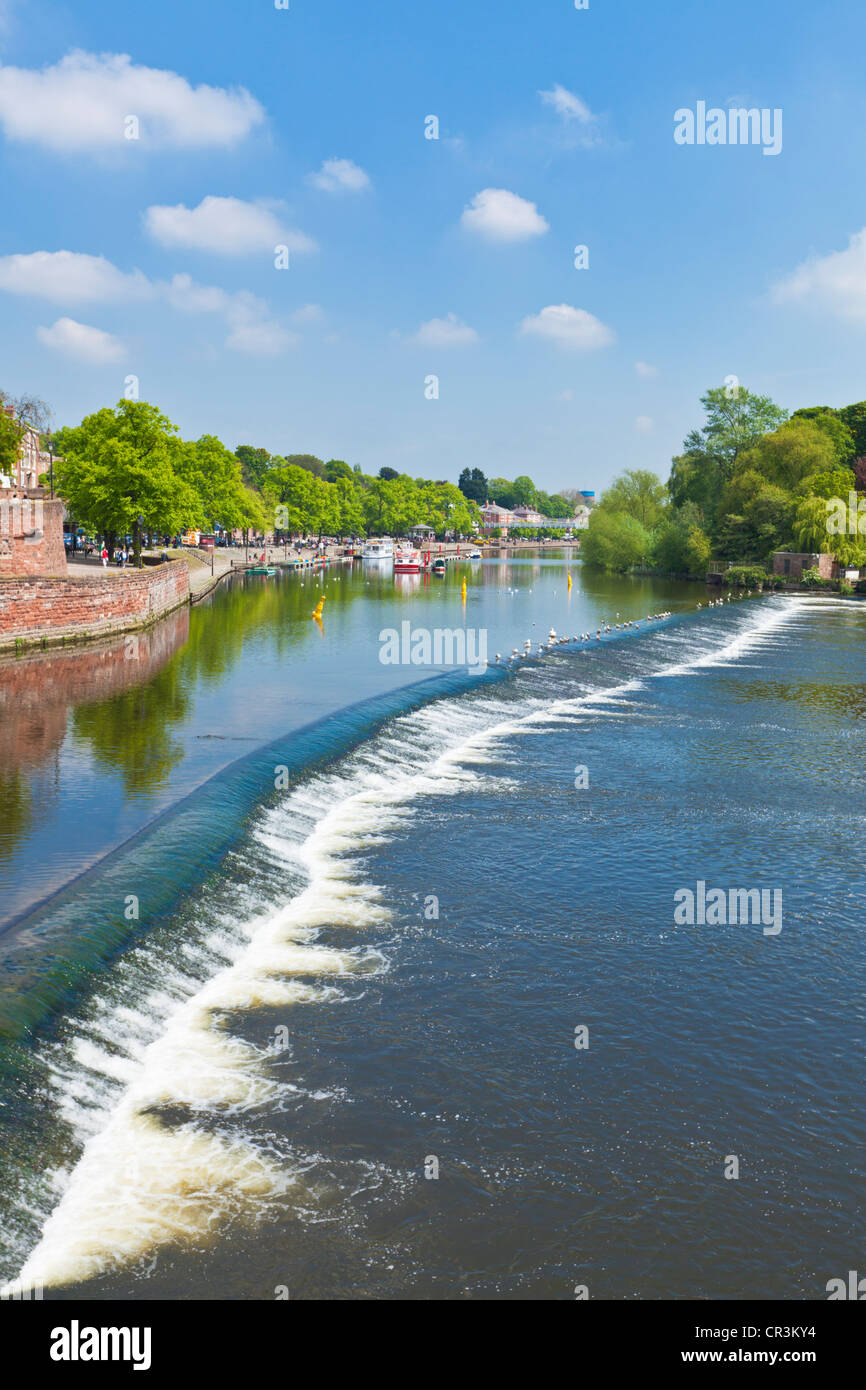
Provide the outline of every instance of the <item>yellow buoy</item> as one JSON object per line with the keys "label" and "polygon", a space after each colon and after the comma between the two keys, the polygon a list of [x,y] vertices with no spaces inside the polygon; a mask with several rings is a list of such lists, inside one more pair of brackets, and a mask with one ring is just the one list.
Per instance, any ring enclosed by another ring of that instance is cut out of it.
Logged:
{"label": "yellow buoy", "polygon": [[465,576],[462,581],[461,589],[462,599],[464,603],[466,602],[467,592],[467,584]]}
{"label": "yellow buoy", "polygon": [[321,621],[323,608],[325,600],[324,595],[319,601],[311,616],[313,618],[318,621]]}
{"label": "yellow buoy", "polygon": [[567,586],[569,593],[572,588],[572,577],[570,571],[567,575]]}

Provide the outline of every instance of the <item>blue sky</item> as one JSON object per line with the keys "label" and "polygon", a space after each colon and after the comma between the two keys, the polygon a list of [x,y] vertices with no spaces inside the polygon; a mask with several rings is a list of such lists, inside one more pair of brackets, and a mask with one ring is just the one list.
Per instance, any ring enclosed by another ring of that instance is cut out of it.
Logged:
{"label": "blue sky", "polygon": [[[188,437],[214,432],[232,447],[241,442],[453,480],[467,463],[495,476],[528,473],[543,487],[602,487],[623,467],[646,466],[665,476],[686,431],[700,421],[699,394],[730,374],[789,408],[866,398],[866,146],[865,21],[852,5],[728,4],[722,7],[594,1],[582,12],[569,0],[440,0],[434,7],[391,1],[293,0],[287,12],[264,0],[65,6],[34,0],[0,0],[0,386],[44,396],[62,425],[119,398],[130,373]],[[783,110],[782,152],[766,157],[759,146],[677,146],[674,111],[701,102]],[[138,113],[139,140],[124,139],[123,117]],[[290,269],[274,268],[275,245],[290,245]],[[589,269],[574,269],[575,245],[589,247]],[[427,116],[438,116],[439,140],[423,138]],[[439,377],[439,399],[424,397],[428,376]]]}

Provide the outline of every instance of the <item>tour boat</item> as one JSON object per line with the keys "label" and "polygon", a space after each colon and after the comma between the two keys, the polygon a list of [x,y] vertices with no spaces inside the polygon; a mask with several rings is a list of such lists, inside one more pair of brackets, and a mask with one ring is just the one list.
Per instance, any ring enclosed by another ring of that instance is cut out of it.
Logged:
{"label": "tour boat", "polygon": [[411,547],[397,549],[394,558],[394,571],[405,573],[419,573],[423,565],[423,556],[421,552]]}
{"label": "tour boat", "polygon": [[437,557],[433,562],[431,567],[434,575],[444,576],[446,572],[446,560],[442,557]]}
{"label": "tour boat", "polygon": [[389,561],[394,559],[394,547],[391,539],[369,539],[361,553],[361,559],[371,561]]}

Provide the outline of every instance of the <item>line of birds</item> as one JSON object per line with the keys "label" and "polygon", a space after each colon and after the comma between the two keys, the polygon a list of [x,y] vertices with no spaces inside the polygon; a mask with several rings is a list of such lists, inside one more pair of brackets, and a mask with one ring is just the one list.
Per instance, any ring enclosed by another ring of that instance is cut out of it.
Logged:
{"label": "line of birds", "polygon": [[[726,603],[731,603],[732,597],[730,594],[716,599],[709,600],[706,605],[707,607],[722,606]],[[753,591],[750,589],[745,591],[745,597],[751,596]],[[702,609],[705,605],[698,601],[695,608]],[[740,595],[736,595],[733,597],[740,597]]]}
{"label": "line of birds", "polygon": [[[601,641],[603,636],[614,631],[636,630],[641,627],[642,621],[645,625],[662,621],[672,616],[671,612],[664,611],[656,614],[648,615],[645,620],[627,620],[610,624],[602,617],[601,624],[595,633],[587,632],[569,637],[565,636],[558,636],[554,628],[550,628],[547,641],[538,644],[534,654],[532,650],[532,639],[526,638],[523,653],[517,648],[512,649],[511,656],[505,659],[508,663],[542,656],[559,646],[597,641]],[[502,653],[496,653],[494,665],[503,661]],[[616,619],[622,616],[617,612]]]}

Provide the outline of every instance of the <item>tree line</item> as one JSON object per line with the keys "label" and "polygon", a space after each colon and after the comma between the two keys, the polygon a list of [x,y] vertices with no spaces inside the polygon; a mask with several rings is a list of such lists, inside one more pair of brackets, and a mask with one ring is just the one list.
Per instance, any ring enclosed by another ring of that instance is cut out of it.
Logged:
{"label": "tree line", "polygon": [[231,451],[213,434],[194,441],[183,440],[169,418],[149,402],[123,400],[86,417],[78,426],[61,428],[54,437],[56,487],[78,523],[114,544],[117,537],[131,534],[137,561],[145,534],[174,534],[188,528],[237,530],[258,535],[271,531],[309,535],[405,534],[413,525],[427,525],[440,535],[446,530],[468,535],[479,518],[478,506],[451,482],[417,479],[384,467],[376,478],[341,460],[324,461],[307,454],[274,455],[248,444]]}
{"label": "tree line", "polygon": [[667,484],[647,470],[628,470],[615,480],[592,513],[582,547],[586,563],[613,570],[653,567],[666,572],[703,576],[711,558],[770,569],[773,551],[830,552],[842,565],[866,566],[866,520],[860,534],[832,527],[833,501],[866,492],[866,401],[837,409],[821,406],[798,409],[791,415],[768,398],[736,386],[712,388],[701,398],[705,421],[686,436],[682,453],[674,457]]}

